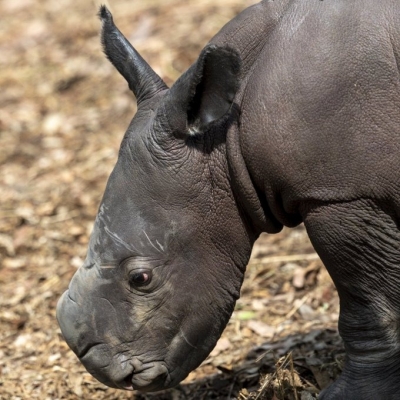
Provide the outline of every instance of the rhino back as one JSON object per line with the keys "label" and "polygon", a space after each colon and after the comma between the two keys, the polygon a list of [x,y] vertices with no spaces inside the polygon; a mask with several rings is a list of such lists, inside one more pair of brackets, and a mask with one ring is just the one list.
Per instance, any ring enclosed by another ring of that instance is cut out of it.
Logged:
{"label": "rhino back", "polygon": [[309,201],[348,201],[359,197],[390,198],[400,210],[400,190],[397,184],[400,178],[399,160],[400,150],[400,103],[398,59],[400,42],[400,6],[397,1],[352,0],[319,1],[313,0],[296,0],[285,3],[281,16],[275,13],[273,25],[263,38],[263,44],[248,73],[241,97],[241,146],[247,165],[257,187],[264,193],[271,208],[285,224],[290,225],[290,215],[300,214],[299,205]]}

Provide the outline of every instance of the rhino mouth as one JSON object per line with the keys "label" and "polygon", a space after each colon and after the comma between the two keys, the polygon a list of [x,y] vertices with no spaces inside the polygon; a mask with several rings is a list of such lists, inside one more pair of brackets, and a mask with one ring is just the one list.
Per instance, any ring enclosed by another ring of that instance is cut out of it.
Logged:
{"label": "rhino mouth", "polygon": [[171,381],[169,373],[167,368],[163,362],[154,362],[143,364],[138,360],[132,360],[131,364],[134,368],[133,372],[128,375],[119,386],[126,390],[138,390],[143,392],[150,391],[155,391],[167,388]]}

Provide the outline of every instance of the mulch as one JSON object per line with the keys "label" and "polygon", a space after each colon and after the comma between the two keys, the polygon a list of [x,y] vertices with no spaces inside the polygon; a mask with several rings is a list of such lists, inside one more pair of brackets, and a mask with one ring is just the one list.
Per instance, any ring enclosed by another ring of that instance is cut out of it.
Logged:
{"label": "mulch", "polygon": [[[126,128],[135,111],[135,101],[126,84],[102,54],[99,38],[98,2],[63,0],[15,0],[1,2],[0,43],[0,300],[0,399],[232,399],[311,400],[340,373],[344,352],[337,330],[339,304],[335,288],[310,243],[303,226],[274,235],[262,235],[255,245],[240,298],[227,328],[210,356],[177,388],[155,394],[128,393],[107,388],[89,375],[63,340],[55,318],[55,304],[85,256],[89,236],[107,178],[116,160],[119,144]],[[120,28],[167,83],[171,85],[195,59],[204,45],[232,17],[255,1],[241,0],[114,0],[104,1],[111,9]]]}

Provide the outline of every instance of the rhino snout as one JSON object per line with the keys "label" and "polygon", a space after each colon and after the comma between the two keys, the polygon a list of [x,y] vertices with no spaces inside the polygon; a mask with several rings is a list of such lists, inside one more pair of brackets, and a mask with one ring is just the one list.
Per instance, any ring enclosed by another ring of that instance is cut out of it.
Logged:
{"label": "rhino snout", "polygon": [[83,305],[76,301],[74,294],[79,297],[74,291],[66,290],[57,303],[57,317],[64,339],[79,358],[89,373],[105,385],[116,388],[128,390],[155,391],[170,387],[172,381],[166,364],[162,361],[142,361],[128,352],[122,350],[104,341],[100,340],[93,326],[89,326]]}
{"label": "rhino snout", "polygon": [[134,369],[132,373],[128,378],[127,384],[132,388],[138,390],[146,392],[147,391],[155,391],[163,389],[168,387],[171,382],[168,370],[164,362],[158,362],[143,363],[137,358],[133,358],[130,363]]}
{"label": "rhino snout", "polygon": [[79,355],[83,350],[79,351],[78,345],[80,334],[80,330],[76,320],[78,315],[78,310],[79,306],[77,302],[72,298],[68,289],[62,295],[57,304],[56,314],[57,318],[63,337],[75,354]]}

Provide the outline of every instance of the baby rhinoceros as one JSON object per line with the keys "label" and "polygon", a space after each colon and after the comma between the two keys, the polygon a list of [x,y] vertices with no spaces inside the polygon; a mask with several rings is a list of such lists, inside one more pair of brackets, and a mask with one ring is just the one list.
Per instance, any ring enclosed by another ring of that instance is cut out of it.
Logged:
{"label": "baby rhinoceros", "polygon": [[175,386],[203,361],[215,345],[229,319],[237,299],[253,243],[262,232],[277,233],[284,226],[293,227],[304,222],[311,240],[333,279],[339,293],[341,309],[339,327],[348,357],[341,377],[321,394],[319,399],[370,400],[400,399],[400,6],[398,0],[266,0],[245,10],[229,23],[206,46],[195,63],[169,89],[119,31],[106,7],[100,8],[104,53],[126,80],[137,99],[138,109],[122,141],[118,160],[108,182],[94,226],[85,263],[76,273],[58,305],[57,316],[65,339],[89,372],[106,385],[117,388],[155,391]]}

